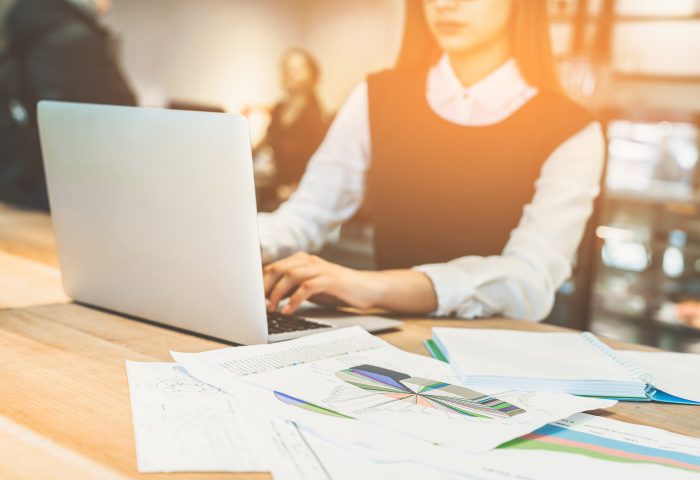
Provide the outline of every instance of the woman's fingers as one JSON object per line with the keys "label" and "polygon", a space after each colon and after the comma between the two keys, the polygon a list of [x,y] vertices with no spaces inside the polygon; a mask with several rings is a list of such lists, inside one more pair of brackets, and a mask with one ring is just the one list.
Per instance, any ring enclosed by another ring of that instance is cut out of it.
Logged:
{"label": "woman's fingers", "polygon": [[284,274],[284,270],[278,266],[278,262],[266,266],[263,270],[263,277],[265,296],[268,297],[272,289],[279,280]]}
{"label": "woman's fingers", "polygon": [[311,263],[311,256],[305,253],[296,253],[284,259],[268,265],[263,268],[263,275],[265,294],[268,299],[273,288],[288,271],[293,268]]}
{"label": "woman's fingers", "polygon": [[289,303],[281,312],[285,314],[293,313],[302,303],[312,297],[329,299],[333,298],[333,303],[347,304],[361,308],[372,304],[375,290],[371,285],[373,277],[367,272],[359,272],[330,263],[311,255],[299,253],[265,267],[264,272],[265,293],[268,300],[267,305],[268,310],[272,311],[276,310],[280,301],[290,295]]}
{"label": "woman's fingers", "polygon": [[316,276],[320,273],[315,265],[308,265],[296,266],[291,268],[286,271],[272,288],[268,296],[269,307],[272,311],[276,310],[280,301],[287,296],[304,282]]}
{"label": "woman's fingers", "polygon": [[301,303],[313,296],[324,292],[328,287],[329,281],[327,276],[318,276],[303,282],[290,297],[289,301],[282,311],[283,314],[291,314],[298,309]]}

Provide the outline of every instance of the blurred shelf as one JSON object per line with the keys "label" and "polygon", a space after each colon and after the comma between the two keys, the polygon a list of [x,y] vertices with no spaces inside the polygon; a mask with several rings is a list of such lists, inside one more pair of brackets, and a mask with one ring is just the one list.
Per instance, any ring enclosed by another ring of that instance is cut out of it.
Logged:
{"label": "blurred shelf", "polygon": [[[610,81],[615,82],[624,82],[627,84],[635,84],[684,85],[695,86],[700,85],[700,76],[693,74],[685,74],[681,73],[673,74],[650,73],[615,69],[613,64],[610,74]],[[565,65],[569,62],[580,60],[580,56],[567,52],[561,52],[554,55],[555,62],[561,65]]]}
{"label": "blurred shelf", "polygon": [[631,81],[643,83],[670,83],[675,84],[679,83],[686,84],[696,84],[700,83],[700,76],[694,75],[682,75],[684,74],[673,75],[657,74],[614,71],[613,74],[613,79],[616,80]]}
{"label": "blurred shelf", "polygon": [[694,338],[700,338],[700,329],[692,327],[688,325],[662,322],[647,314],[637,315],[621,312],[613,311],[597,305],[593,312],[593,324],[597,323],[595,318],[599,315],[607,320],[615,320],[634,325],[638,327],[643,328],[649,333],[657,332],[670,333],[683,336],[687,340],[687,336]]}
{"label": "blurred shelf", "polygon": [[[659,191],[649,190],[642,192],[638,190],[606,189],[605,196],[606,200],[622,202],[627,202],[649,204],[659,205],[680,204],[687,206],[700,206],[700,194],[696,193],[691,194],[681,193],[674,193],[667,191]],[[688,211],[688,215],[695,215],[695,211]]]}
{"label": "blurred shelf", "polygon": [[[668,277],[658,268],[654,266],[639,272],[608,265],[603,263],[599,264],[600,272],[599,278],[610,275],[615,276],[623,276],[646,277],[648,278],[639,278],[635,281],[639,283],[644,282],[653,283],[657,288],[656,293],[663,296],[667,296],[671,294],[677,294],[685,292],[689,295],[698,292],[700,288],[700,275],[696,272],[689,272],[679,277]],[[684,288],[678,288],[679,283]]]}
{"label": "blurred shelf", "polygon": [[[616,15],[613,21],[617,23],[651,23],[675,21],[700,21],[700,12],[692,15]],[[578,18],[572,15],[555,15],[550,18],[553,23],[566,23],[571,24],[577,22]],[[587,16],[585,19],[586,22],[594,23],[598,21],[600,17],[594,16]]]}

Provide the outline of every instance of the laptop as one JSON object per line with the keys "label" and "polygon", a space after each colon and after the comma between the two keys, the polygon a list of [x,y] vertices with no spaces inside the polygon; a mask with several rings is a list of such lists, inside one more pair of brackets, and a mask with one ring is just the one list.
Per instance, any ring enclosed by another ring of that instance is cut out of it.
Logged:
{"label": "laptop", "polygon": [[[67,294],[78,302],[240,344],[257,344],[289,339],[338,326],[334,319],[311,319],[275,314],[268,318],[265,306],[250,139],[247,123],[241,115],[41,101],[38,106],[40,135],[63,285]],[[365,317],[357,321],[371,332],[395,327],[399,322],[379,317]]]}

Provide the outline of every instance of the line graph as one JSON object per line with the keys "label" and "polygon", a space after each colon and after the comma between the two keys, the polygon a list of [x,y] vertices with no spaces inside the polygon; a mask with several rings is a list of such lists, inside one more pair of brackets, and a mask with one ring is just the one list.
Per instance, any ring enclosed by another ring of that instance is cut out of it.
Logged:
{"label": "line graph", "polygon": [[457,413],[466,416],[488,418],[492,417],[509,418],[525,412],[525,410],[512,404],[467,388],[439,381],[417,377],[412,377],[407,374],[367,364],[353,367],[336,372],[336,377],[351,385],[373,393],[380,397],[383,402],[406,402],[425,407],[433,408],[450,413]]}

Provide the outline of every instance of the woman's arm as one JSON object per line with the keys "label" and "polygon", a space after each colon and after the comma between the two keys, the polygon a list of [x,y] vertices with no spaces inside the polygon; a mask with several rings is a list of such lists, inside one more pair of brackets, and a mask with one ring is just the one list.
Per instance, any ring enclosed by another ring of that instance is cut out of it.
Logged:
{"label": "woman's arm", "polygon": [[262,213],[258,215],[263,261],[267,263],[287,256],[298,251],[315,251],[320,249],[328,235],[333,229],[353,215],[361,204],[364,190],[364,175],[370,163],[370,138],[366,83],[361,83],[352,93],[338,113],[324,140],[309,162],[299,187],[291,197],[273,213]]}
{"label": "woman's arm", "polygon": [[355,270],[328,262],[316,256],[301,252],[264,267],[264,284],[268,311],[276,310],[280,301],[289,295],[289,301],[281,312],[287,314],[292,313],[304,300],[311,299],[320,303],[336,305],[347,305],[359,308],[380,308],[398,312],[427,314],[437,309],[437,299],[431,281],[425,274],[410,270],[364,271]]}
{"label": "woman's arm", "polygon": [[538,321],[548,316],[553,304],[556,290],[571,275],[573,262],[587,222],[591,214],[594,200],[598,194],[605,153],[605,146],[600,124],[592,123],[559,146],[544,163],[532,202],[526,206],[518,227],[512,231],[509,241],[500,256],[487,257],[467,256],[443,264],[427,265],[414,268],[430,277],[437,293],[438,303],[437,315],[453,315],[468,318],[501,314],[511,317]]}

